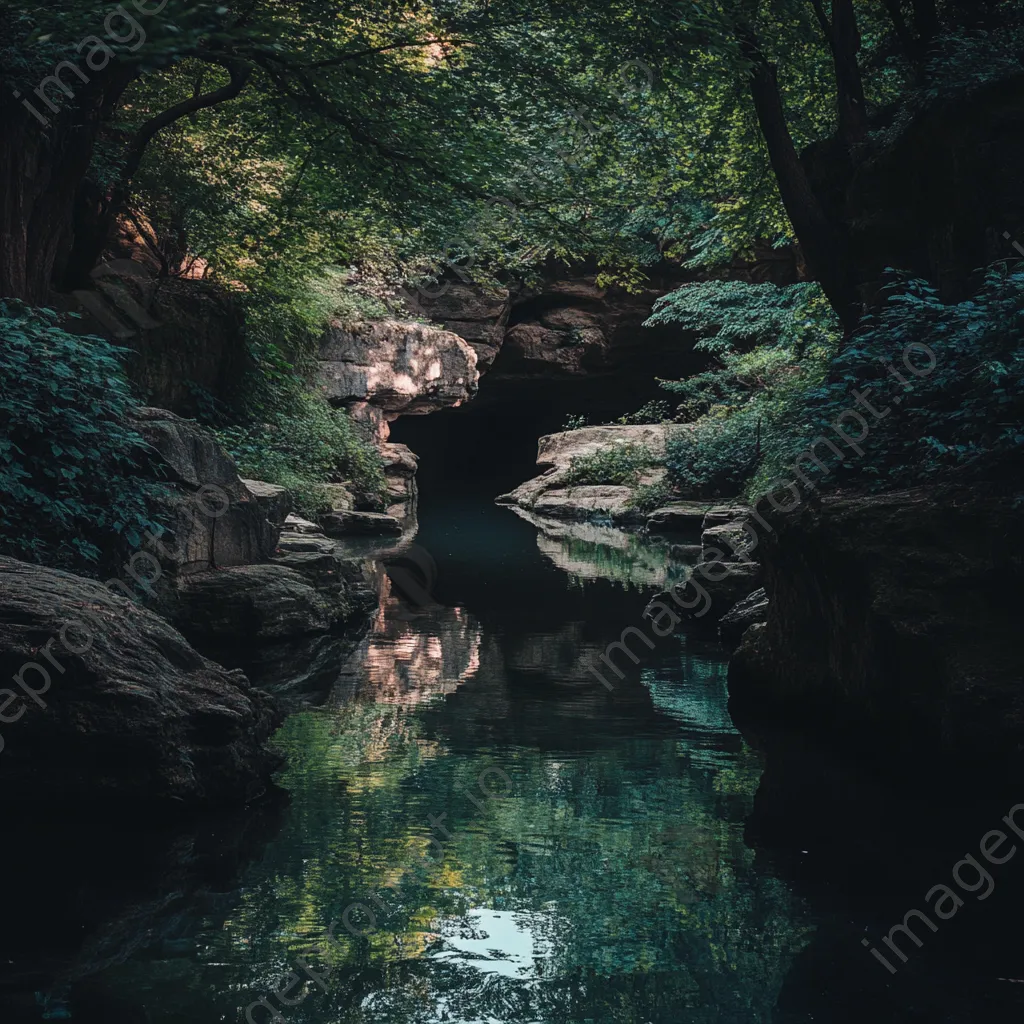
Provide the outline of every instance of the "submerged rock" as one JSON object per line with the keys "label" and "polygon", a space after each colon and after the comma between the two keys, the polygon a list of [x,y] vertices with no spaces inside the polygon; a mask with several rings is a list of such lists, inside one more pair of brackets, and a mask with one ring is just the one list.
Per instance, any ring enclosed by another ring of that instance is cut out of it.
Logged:
{"label": "submerged rock", "polygon": [[0,671],[6,680],[23,680],[27,689],[0,690],[0,720],[4,721],[0,776],[8,801],[63,801],[208,804],[239,802],[260,792],[280,759],[265,744],[280,718],[267,694],[251,686],[242,671],[229,671],[202,656],[162,618],[124,598],[113,595],[104,584],[0,556]]}

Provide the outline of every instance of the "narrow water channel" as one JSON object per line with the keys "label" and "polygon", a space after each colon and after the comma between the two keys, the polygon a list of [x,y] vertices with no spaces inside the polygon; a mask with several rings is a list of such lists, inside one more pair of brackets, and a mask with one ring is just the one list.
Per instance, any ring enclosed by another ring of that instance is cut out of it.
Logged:
{"label": "narrow water channel", "polygon": [[[430,507],[420,521],[416,558],[435,561],[426,587],[411,595],[388,583],[373,630],[342,666],[326,705],[293,712],[276,738],[288,761],[278,780],[291,798],[263,821],[218,822],[177,842],[175,869],[148,889],[135,878],[143,852],[123,822],[83,833],[83,862],[96,847],[105,851],[63,908],[64,920],[96,924],[114,886],[133,893],[61,970],[64,983],[40,990],[17,1018],[142,1023],[422,1024],[796,1022],[861,1020],[862,974],[871,979],[863,1008],[885,1021],[957,1020],[955,998],[942,995],[942,945],[930,940],[929,959],[903,990],[859,948],[858,889],[878,906],[880,886],[894,891],[893,907],[916,892],[902,884],[854,878],[861,835],[844,839],[844,860],[807,870],[819,883],[799,893],[785,860],[766,856],[748,829],[762,777],[763,761],[735,729],[727,708],[726,654],[714,641],[685,631],[642,657],[609,692],[586,669],[625,626],[636,623],[666,561],[654,542],[589,526],[544,533],[506,509],[471,501]],[[44,902],[21,939],[54,950]],[[923,890],[934,881],[924,859],[907,874]],[[960,963],[955,985],[978,983],[978,965]],[[881,807],[875,846],[909,827],[883,823]],[[814,830],[786,822],[786,847]],[[200,882],[181,870],[191,861],[204,864]]]}

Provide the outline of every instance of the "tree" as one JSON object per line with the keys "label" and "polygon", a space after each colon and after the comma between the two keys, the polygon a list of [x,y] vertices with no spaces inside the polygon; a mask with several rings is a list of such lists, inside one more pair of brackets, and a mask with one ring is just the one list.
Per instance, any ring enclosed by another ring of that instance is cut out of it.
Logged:
{"label": "tree", "polygon": [[114,8],[87,0],[62,0],[32,13],[6,2],[0,9],[0,27],[8,40],[0,112],[7,130],[0,154],[0,235],[0,293],[36,301],[86,283],[153,142],[175,125],[241,98],[297,134],[280,152],[288,157],[305,148],[310,161],[357,154],[369,173],[379,171],[397,201],[423,197],[431,188],[486,199],[486,185],[507,143],[512,106],[532,94],[536,107],[560,97],[570,108],[576,97],[567,81],[586,62],[610,62],[611,47],[598,44],[581,11],[572,6],[545,16],[514,0],[480,3],[355,0],[342,8],[327,0],[305,0],[285,6],[268,0],[245,0],[231,7],[193,0],[133,0]]}

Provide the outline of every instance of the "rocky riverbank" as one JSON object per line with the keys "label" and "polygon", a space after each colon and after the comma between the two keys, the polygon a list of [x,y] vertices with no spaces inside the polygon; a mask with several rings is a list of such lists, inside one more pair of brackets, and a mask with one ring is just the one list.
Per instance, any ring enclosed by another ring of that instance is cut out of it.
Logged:
{"label": "rocky riverbank", "polygon": [[[209,430],[164,410],[144,407],[136,412],[137,429],[149,446],[154,477],[164,482],[155,517],[167,526],[160,534],[151,531],[104,582],[7,558],[0,559],[0,668],[13,685],[0,693],[3,746],[0,750],[0,775],[11,800],[184,807],[244,802],[264,793],[280,760],[267,743],[282,716],[281,705],[237,669],[221,667],[221,651],[243,648],[279,665],[281,683],[308,670],[294,645],[325,638],[352,646],[367,628],[376,597],[361,558],[344,556],[318,526],[291,516],[288,491],[259,481],[243,481]],[[409,464],[396,458],[404,475]],[[284,644],[293,656],[280,656]]]}
{"label": "rocky riverbank", "polygon": [[760,554],[768,603],[766,621],[748,630],[730,668],[730,687],[736,712],[744,718],[778,717],[853,737],[868,729],[880,751],[887,745],[945,751],[988,763],[999,759],[1019,773],[1024,742],[1024,693],[1020,688],[1019,597],[1024,569],[1021,511],[1012,493],[962,482],[862,497],[827,497],[813,507],[772,517]]}
{"label": "rocky riverbank", "polygon": [[[537,465],[544,472],[494,500],[499,504],[512,505],[543,516],[580,520],[603,519],[618,523],[643,523],[645,516],[634,505],[638,487],[657,484],[664,476],[664,469],[656,465],[664,456],[668,424],[614,425],[595,426],[543,436],[538,441]],[[589,478],[579,467],[596,454],[616,450],[644,453],[650,463],[649,467],[640,469],[634,482],[617,484]]]}

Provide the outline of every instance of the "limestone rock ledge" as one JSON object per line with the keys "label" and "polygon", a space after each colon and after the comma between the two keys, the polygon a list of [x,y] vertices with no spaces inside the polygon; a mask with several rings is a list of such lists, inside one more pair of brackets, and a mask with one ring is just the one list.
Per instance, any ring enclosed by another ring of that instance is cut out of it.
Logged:
{"label": "limestone rock ledge", "polygon": [[[635,491],[631,486],[606,484],[570,485],[567,481],[572,460],[589,456],[616,445],[641,444],[649,448],[655,458],[664,455],[668,424],[646,425],[612,425],[588,427],[544,436],[538,442],[537,464],[543,471],[541,475],[526,482],[511,492],[495,499],[498,504],[512,505],[545,516],[582,520],[598,518],[626,521],[634,518],[641,522],[644,518],[630,510],[629,503]],[[639,481],[644,484],[655,483],[663,473],[662,469],[653,469]]]}
{"label": "limestone rock ledge", "polygon": [[[266,693],[251,687],[243,672],[227,670],[200,655],[164,619],[128,600],[111,594],[103,584],[67,573],[0,557],[0,670],[7,681],[19,674],[39,695],[38,702],[15,688],[18,700],[5,699],[0,781],[10,801],[71,802],[128,802],[137,805],[207,805],[240,802],[261,792],[281,759],[265,745],[280,717]],[[57,665],[40,655],[46,646]],[[42,668],[22,671],[32,663]]]}
{"label": "limestone rock ledge", "polygon": [[475,395],[479,379],[478,357],[472,346],[455,333],[425,324],[390,320],[329,327],[321,340],[319,355],[319,380],[331,404],[343,406],[381,442],[387,441],[390,422],[400,415],[418,415],[460,405]]}

